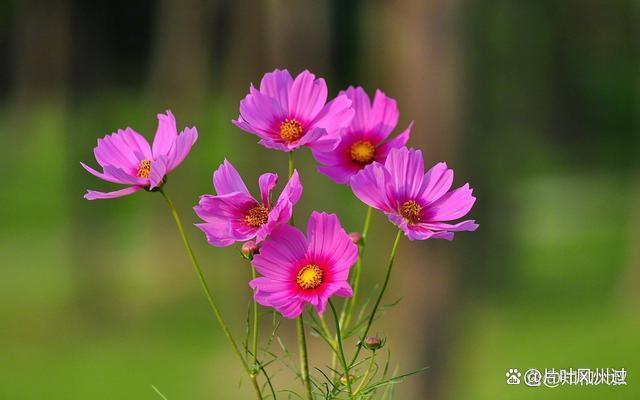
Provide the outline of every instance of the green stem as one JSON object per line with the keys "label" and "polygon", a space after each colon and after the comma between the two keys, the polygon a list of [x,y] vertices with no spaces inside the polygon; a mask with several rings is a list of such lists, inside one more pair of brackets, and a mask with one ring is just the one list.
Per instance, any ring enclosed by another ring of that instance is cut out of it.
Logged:
{"label": "green stem", "polygon": [[[253,355],[254,365],[258,365],[258,356],[257,352],[258,342],[258,328],[259,330],[258,321],[258,304],[254,299],[253,304],[253,318],[252,341],[252,351]],[[252,264],[251,266],[252,274],[252,279],[256,279],[256,271]]]}
{"label": "green stem", "polygon": [[294,153],[295,152],[291,151],[289,152],[288,153],[288,177],[291,178],[294,168]]}
{"label": "green stem", "polygon": [[189,241],[186,235],[180,218],[176,208],[163,189],[158,189],[162,195],[170,209],[180,234],[185,248],[190,258],[194,270],[198,278],[204,293],[208,301],[210,307],[214,314],[234,352],[241,362],[244,369],[251,379],[254,388],[256,392],[256,397],[261,400],[262,396],[261,391],[257,382],[256,376],[252,371],[240,351],[238,346],[224,320],[218,307],[213,298],[203,273],[195,256]]}
{"label": "green stem", "polygon": [[374,350],[373,349],[372,354],[370,360],[369,365],[359,384],[357,388],[355,389],[354,394],[355,395],[360,392],[364,385],[365,386],[370,374],[373,369],[374,364],[375,366],[375,361],[376,351]]}
{"label": "green stem", "polygon": [[[367,235],[369,228],[372,212],[372,207],[369,206],[366,214],[364,225],[362,232],[362,238],[357,263],[355,267],[354,275],[353,296],[348,301],[348,306],[342,327],[343,330],[347,330],[352,318],[353,311],[355,306],[359,290],[361,272]],[[341,322],[343,319],[341,315]]]}
{"label": "green stem", "polygon": [[[372,207],[368,206],[362,232],[362,238],[359,247],[358,257],[356,265],[354,269],[354,273],[352,281],[353,287],[353,296],[345,301],[343,305],[340,317],[340,324],[342,328],[342,331],[346,331],[351,321],[359,290],[361,271],[364,254],[364,250],[366,243],[366,239],[370,224],[372,212]],[[331,369],[335,370],[337,359],[336,352],[332,353]]]}
{"label": "green stem", "polygon": [[[363,334],[360,339],[360,343],[363,343],[367,335],[372,324],[381,302],[383,296],[385,292],[388,285],[396,253],[397,248],[402,234],[402,230],[398,230],[388,261],[388,265],[385,278],[379,294],[377,298]],[[359,345],[356,350],[354,355],[349,365],[352,366],[355,362],[362,348],[362,345]]]}
{"label": "green stem", "polygon": [[336,334],[337,340],[340,359],[344,371],[344,375],[349,396],[349,398],[353,399],[353,393],[351,385],[350,373],[349,368],[347,365],[346,360],[344,353],[342,341],[342,337],[340,327],[339,318],[332,301],[330,299],[328,302],[333,314],[336,327]]}
{"label": "green stem", "polygon": [[300,355],[301,373],[302,378],[305,388],[306,396],[308,400],[313,400],[309,375],[308,360],[306,341],[304,327],[303,315],[301,314],[297,319],[297,329],[299,348]]}

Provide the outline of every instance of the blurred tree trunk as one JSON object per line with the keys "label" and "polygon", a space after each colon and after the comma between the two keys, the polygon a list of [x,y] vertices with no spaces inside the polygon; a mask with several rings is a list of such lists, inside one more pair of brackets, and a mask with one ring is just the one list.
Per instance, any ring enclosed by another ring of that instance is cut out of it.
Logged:
{"label": "blurred tree trunk", "polygon": [[294,75],[304,69],[308,69],[318,75],[326,75],[329,69],[329,48],[330,44],[329,19],[329,7],[326,3],[307,0],[265,0],[258,2],[246,0],[232,2],[229,51],[225,69],[226,84],[230,87],[232,96],[245,94],[249,81],[258,85],[263,74],[276,68],[286,68]]}
{"label": "blurred tree trunk", "polygon": [[69,2],[65,0],[52,1],[42,0],[22,0],[15,2],[15,7],[13,51],[13,72],[15,103],[18,107],[29,105],[36,101],[45,99],[55,103],[63,100],[66,93],[69,69],[70,25]]}
{"label": "blurred tree trunk", "polygon": [[[383,23],[365,27],[364,41],[368,46],[365,65],[372,66],[368,80],[384,90],[388,95],[397,98],[401,112],[401,130],[411,119],[415,121],[410,145],[423,149],[427,167],[441,160],[447,160],[453,168],[460,165],[454,158],[458,144],[461,103],[459,83],[462,79],[459,57],[458,16],[458,1],[389,0],[380,2],[368,11],[376,14],[367,20]],[[399,328],[396,337],[403,337],[407,343],[404,354],[416,354],[411,366],[430,365],[430,369],[424,378],[411,381],[415,385],[424,385],[419,390],[421,398],[436,399],[445,364],[441,354],[448,344],[450,315],[456,306],[454,292],[454,267],[447,247],[431,241],[422,245],[419,253],[405,254],[403,264],[413,267],[409,274],[395,275],[396,284],[402,286],[401,293],[410,293],[411,298],[403,304],[409,314],[415,316],[415,325]]]}
{"label": "blurred tree trunk", "polygon": [[203,99],[207,92],[212,71],[210,56],[212,44],[210,28],[212,24],[212,18],[215,2],[204,0],[162,0],[157,8],[153,49],[151,57],[151,95],[153,100],[158,99],[163,102],[163,107],[168,107],[170,101],[172,105],[184,102],[191,104],[197,103]]}

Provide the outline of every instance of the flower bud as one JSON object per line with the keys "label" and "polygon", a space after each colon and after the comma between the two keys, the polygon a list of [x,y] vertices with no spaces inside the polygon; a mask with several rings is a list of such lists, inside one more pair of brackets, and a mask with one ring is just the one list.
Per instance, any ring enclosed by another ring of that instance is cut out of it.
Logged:
{"label": "flower bud", "polygon": [[[346,386],[347,384],[347,378],[344,374],[342,377],[341,375],[340,381],[342,384]],[[355,376],[352,374],[350,374],[348,375],[349,383],[353,383],[355,379]]]}
{"label": "flower bud", "polygon": [[254,241],[248,241],[243,244],[241,248],[241,252],[243,257],[250,260],[253,258],[253,255],[259,252],[259,245]]}
{"label": "flower bud", "polygon": [[376,336],[367,336],[364,340],[362,344],[366,349],[374,351],[379,349],[383,347],[384,343],[384,340]]}
{"label": "flower bud", "polygon": [[362,239],[362,235],[360,233],[356,232],[352,232],[348,234],[351,240],[354,244],[360,244]]}

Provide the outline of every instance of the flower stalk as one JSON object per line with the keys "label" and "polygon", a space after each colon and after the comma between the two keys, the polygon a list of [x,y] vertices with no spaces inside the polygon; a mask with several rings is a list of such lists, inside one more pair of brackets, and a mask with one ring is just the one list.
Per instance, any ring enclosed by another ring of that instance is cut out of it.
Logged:
{"label": "flower stalk", "polygon": [[[363,343],[367,335],[374,320],[384,294],[387,288],[392,270],[398,245],[403,231],[399,229],[396,235],[389,258],[387,269],[384,281],[371,313],[364,331],[359,342]],[[363,346],[359,345],[356,350],[349,365],[350,368],[354,365]]]}
{"label": "flower stalk", "polygon": [[307,400],[313,400],[311,389],[310,377],[309,376],[308,357],[304,327],[303,315],[301,314],[297,319],[297,328],[298,342],[300,354],[301,374],[305,389],[305,392]]}
{"label": "flower stalk", "polygon": [[238,357],[245,371],[249,376],[256,394],[257,399],[262,400],[261,390],[258,384],[256,375],[251,369],[242,355],[237,344],[224,320],[208,286],[201,268],[193,252],[192,248],[184,230],[179,214],[173,203],[167,195],[164,189],[160,188],[158,191],[161,193],[171,211],[185,248],[188,254],[203,291],[208,301],[209,305],[222,329],[224,334],[237,357]]}
{"label": "flower stalk", "polygon": [[335,308],[332,301],[329,299],[329,305],[332,311],[336,327],[337,346],[341,364],[343,368],[346,385],[350,400],[353,399],[353,392],[351,382],[350,367],[347,365],[342,342],[342,336],[340,328],[340,322]]}

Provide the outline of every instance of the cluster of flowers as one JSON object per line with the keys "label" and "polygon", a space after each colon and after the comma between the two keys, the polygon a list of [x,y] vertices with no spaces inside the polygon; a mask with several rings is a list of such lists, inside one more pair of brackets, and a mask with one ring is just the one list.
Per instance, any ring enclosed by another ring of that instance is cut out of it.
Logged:
{"label": "cluster of flowers", "polygon": [[[389,138],[398,124],[399,111],[395,100],[376,90],[373,102],[361,87],[349,87],[329,102],[326,82],[306,70],[293,78],[287,70],[276,70],[263,76],[258,88],[251,86],[247,95],[240,103],[240,116],[232,122],[239,128],[260,138],[259,143],[266,148],[286,152],[308,147],[319,164],[318,171],[337,183],[349,186],[357,198],[367,205],[382,212],[412,241],[433,238],[452,240],[455,231],[473,231],[479,226],[472,220],[450,223],[466,215],[474,204],[475,198],[468,184],[451,191],[454,172],[442,161],[425,172],[422,151],[405,147],[410,137],[412,124],[395,137]],[[303,311],[305,303],[313,305],[319,314],[323,314],[330,296],[350,297],[352,292],[348,274],[358,258],[358,247],[342,227],[336,215],[313,211],[308,221],[306,234],[287,223],[292,219],[293,208],[301,197],[303,187],[298,172],[291,167],[288,181],[274,202],[271,195],[278,182],[278,174],[264,173],[258,179],[259,197],[252,196],[237,170],[226,159],[213,173],[214,194],[203,194],[194,210],[203,221],[197,225],[212,246],[221,247],[243,242],[256,253],[251,262],[260,275],[249,283],[259,304],[276,309],[286,318],[297,318]],[[102,173],[82,163],[88,172],[106,181],[128,185],[125,189],[107,193],[89,190],[84,197],[89,200],[113,198],[131,194],[141,189],[161,192],[166,176],[184,160],[197,138],[196,128],[186,128],[178,135],[174,116],[168,111],[158,115],[158,128],[152,145],[130,127],[98,140],[94,153]]]}

